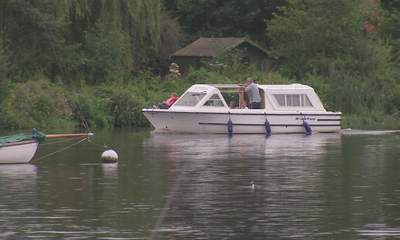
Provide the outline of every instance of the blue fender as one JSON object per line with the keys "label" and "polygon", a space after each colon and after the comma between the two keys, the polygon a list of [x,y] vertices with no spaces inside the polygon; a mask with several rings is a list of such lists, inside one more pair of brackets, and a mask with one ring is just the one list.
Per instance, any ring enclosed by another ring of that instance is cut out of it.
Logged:
{"label": "blue fender", "polygon": [[312,130],[308,122],[304,121],[303,120],[303,125],[306,132],[306,135],[311,135],[312,134]]}
{"label": "blue fender", "polygon": [[232,135],[233,133],[233,123],[230,117],[229,118],[227,123],[227,127],[228,135]]}
{"label": "blue fender", "polygon": [[270,137],[272,134],[271,126],[269,121],[267,120],[269,119],[266,119],[264,124],[265,128],[265,133],[267,137]]}

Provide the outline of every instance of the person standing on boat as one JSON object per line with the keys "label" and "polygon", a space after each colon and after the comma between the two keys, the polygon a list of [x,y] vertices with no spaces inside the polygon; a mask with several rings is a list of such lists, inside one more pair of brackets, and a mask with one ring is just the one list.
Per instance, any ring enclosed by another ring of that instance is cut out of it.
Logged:
{"label": "person standing on boat", "polygon": [[260,109],[261,107],[261,98],[257,84],[255,83],[253,79],[249,78],[247,78],[245,85],[245,91],[248,97],[250,110],[251,109]]}

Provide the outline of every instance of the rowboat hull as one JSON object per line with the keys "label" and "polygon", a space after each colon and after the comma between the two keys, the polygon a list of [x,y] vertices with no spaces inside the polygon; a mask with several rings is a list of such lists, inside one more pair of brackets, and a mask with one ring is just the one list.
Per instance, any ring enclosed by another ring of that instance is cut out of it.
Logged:
{"label": "rowboat hull", "polygon": [[303,125],[303,121],[307,122],[311,128],[313,133],[328,133],[339,132],[341,128],[341,114],[327,112],[304,114],[295,113],[289,114],[265,114],[261,112],[257,113],[248,111],[245,113],[239,110],[235,113],[199,112],[178,112],[169,110],[153,109],[143,109],[144,114],[154,127],[157,132],[170,132],[193,133],[228,133],[228,120],[231,119],[232,125],[232,132],[242,134],[266,134],[266,128],[265,123],[268,119],[272,134],[291,133],[304,133],[305,129]]}
{"label": "rowboat hull", "polygon": [[29,163],[34,156],[38,147],[38,141],[34,140],[26,140],[28,141],[23,141],[12,143],[7,144],[1,147],[0,148],[0,164],[12,164],[25,163]]}

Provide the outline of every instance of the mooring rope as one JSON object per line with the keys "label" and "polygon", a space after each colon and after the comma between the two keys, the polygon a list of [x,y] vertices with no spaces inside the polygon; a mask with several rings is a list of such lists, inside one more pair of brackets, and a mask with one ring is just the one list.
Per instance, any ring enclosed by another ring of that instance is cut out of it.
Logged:
{"label": "mooring rope", "polygon": [[33,162],[37,162],[47,158],[56,154],[67,150],[83,142],[88,139],[88,137],[83,139],[82,139],[79,141],[67,146],[56,151],[45,155],[33,161]]}

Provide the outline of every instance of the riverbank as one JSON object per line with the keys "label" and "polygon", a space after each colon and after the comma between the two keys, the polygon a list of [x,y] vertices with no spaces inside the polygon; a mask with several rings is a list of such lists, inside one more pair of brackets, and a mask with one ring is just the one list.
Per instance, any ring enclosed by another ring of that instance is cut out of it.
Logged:
{"label": "riverbank", "polygon": [[[141,109],[146,106],[151,106],[168,97],[171,92],[182,94],[185,89],[195,83],[236,83],[248,76],[253,76],[260,83],[277,83],[282,84],[294,82],[276,73],[263,74],[246,71],[229,74],[212,72],[203,69],[195,71],[185,77],[169,76],[163,79],[148,73],[143,73],[127,81],[115,81],[94,86],[83,83],[72,85],[57,83],[44,78],[9,84],[0,104],[0,123],[3,131],[37,128],[47,131],[64,130],[70,130],[83,127],[87,124],[92,129],[104,129],[120,127],[149,127],[150,125],[141,113]],[[351,113],[343,113],[342,128],[370,129],[400,129],[399,114],[386,114],[382,111],[370,111]],[[330,111],[341,111],[327,101],[331,98],[326,92],[311,84],[316,90]]]}

